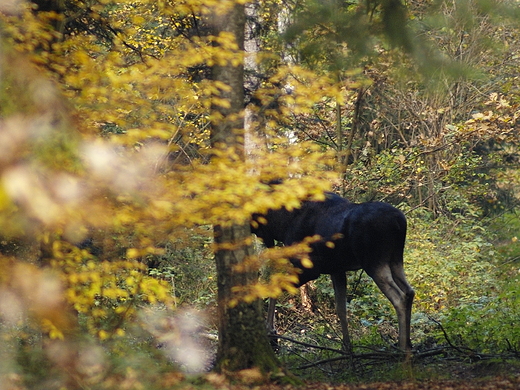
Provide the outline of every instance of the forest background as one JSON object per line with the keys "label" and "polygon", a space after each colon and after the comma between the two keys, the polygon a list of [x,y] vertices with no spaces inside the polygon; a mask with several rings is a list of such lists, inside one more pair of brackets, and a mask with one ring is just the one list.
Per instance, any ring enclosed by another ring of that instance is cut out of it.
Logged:
{"label": "forest background", "polygon": [[[520,348],[519,233],[519,65],[518,4],[513,1],[385,1],[365,2],[259,1],[246,4],[245,55],[236,37],[211,23],[237,5],[234,1],[151,1],[65,0],[24,2],[15,0],[0,3],[0,232],[0,331],[2,388],[166,388],[184,383],[181,371],[198,372],[210,367],[216,327],[216,278],[212,226],[247,224],[251,214],[279,206],[296,207],[302,199],[319,198],[324,190],[333,190],[356,202],[378,200],[389,202],[404,211],[410,223],[404,264],[416,294],[411,335],[418,359],[517,361]],[[319,278],[302,296],[313,303],[306,309],[295,295],[283,295],[278,307],[280,332],[304,345],[283,340],[277,358],[295,372],[325,381],[364,380],[379,369],[388,373],[395,339],[395,313],[367,276],[359,272],[349,276],[349,311],[357,364],[352,365],[341,353],[333,315],[333,291],[327,278]],[[236,292],[236,303],[293,291],[283,258],[290,254],[279,248],[263,252],[255,240],[256,253],[246,265],[257,270],[268,262],[279,266],[271,277]],[[244,84],[245,111],[233,116],[220,114],[231,106],[228,85],[211,78],[211,69],[245,63]],[[223,148],[215,142],[215,124],[224,124],[244,120],[245,138]],[[264,183],[284,177],[284,183],[274,189]],[[245,371],[246,380],[256,380],[255,371]]]}

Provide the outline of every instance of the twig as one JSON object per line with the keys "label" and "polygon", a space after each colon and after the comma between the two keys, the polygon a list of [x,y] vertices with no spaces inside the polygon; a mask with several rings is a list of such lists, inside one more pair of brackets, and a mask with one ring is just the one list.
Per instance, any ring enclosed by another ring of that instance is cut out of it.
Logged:
{"label": "twig", "polygon": [[440,322],[431,317],[428,318],[435,323],[440,328],[443,333],[444,337],[450,348],[471,359],[483,360],[490,359],[499,358],[503,358],[518,357],[518,353],[513,354],[513,356],[508,356],[504,354],[489,354],[481,353],[475,350],[465,347],[460,347],[453,344],[449,338],[447,333]]}
{"label": "twig", "polygon": [[296,344],[311,348],[313,348],[321,350],[325,350],[335,352],[342,355],[347,355],[349,354],[345,351],[329,347],[326,347],[308,343],[296,340],[286,336],[276,335],[270,335],[271,338],[277,338],[295,343]]}
{"label": "twig", "polygon": [[511,258],[506,261],[501,263],[501,264],[498,265],[500,266],[504,266],[509,264],[515,262],[520,259],[520,256],[516,256],[516,257]]}
{"label": "twig", "polygon": [[[433,318],[434,317],[429,316],[429,319],[432,321],[439,327],[443,334],[446,341],[451,348],[456,350],[457,351],[462,354],[467,354],[463,349],[454,345],[451,341],[446,331],[440,322]],[[465,349],[474,352],[474,351],[464,348]]]}
{"label": "twig", "polygon": [[301,370],[317,366],[327,363],[330,363],[335,361],[344,360],[348,358],[344,356],[340,356],[338,357],[331,358],[327,359],[324,359],[314,362],[304,365],[296,367],[295,369],[297,370]]}
{"label": "twig", "polygon": [[395,352],[391,352],[373,349],[365,347],[373,352],[354,354],[351,356],[345,351],[329,347],[326,347],[300,341],[291,338],[286,336],[276,335],[272,335],[269,337],[285,340],[305,347],[334,352],[341,355],[308,363],[295,368],[299,370],[319,366],[324,364],[342,360],[354,359],[359,360],[377,360],[382,361],[394,358],[398,358],[403,356],[402,351]]}
{"label": "twig", "polygon": [[[382,351],[369,353],[359,354],[353,354],[351,358],[358,360],[386,361],[392,358],[397,358],[402,356],[402,353],[398,353]],[[313,367],[320,365],[337,361],[350,359],[350,357],[345,355],[320,360],[311,363],[296,367],[296,369],[305,369]]]}

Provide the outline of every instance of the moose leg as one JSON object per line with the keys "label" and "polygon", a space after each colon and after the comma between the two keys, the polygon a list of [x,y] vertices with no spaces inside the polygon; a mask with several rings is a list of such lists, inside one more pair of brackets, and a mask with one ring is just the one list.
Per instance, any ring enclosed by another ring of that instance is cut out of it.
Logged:
{"label": "moose leg", "polygon": [[396,311],[399,325],[399,345],[400,349],[407,353],[407,359],[411,353],[410,328],[411,310],[414,293],[413,289],[409,285],[404,277],[404,273],[400,264],[393,264],[392,269],[388,263],[387,263],[374,270],[366,270],[386,297],[390,300]]}
{"label": "moose leg", "polygon": [[405,304],[404,327],[401,331],[401,322],[400,325],[399,334],[400,344],[400,348],[410,353],[412,348],[410,337],[411,332],[410,327],[412,307],[415,293],[412,287],[407,282],[404,271],[402,262],[390,264],[393,279],[405,295]]}
{"label": "moose leg", "polygon": [[335,295],[335,301],[336,311],[341,325],[343,340],[343,344],[344,348],[348,353],[352,354],[352,347],[349,335],[347,318],[346,303],[346,276],[345,272],[335,274],[331,274],[332,281]]}
{"label": "moose leg", "polygon": [[276,333],[274,325],[275,310],[276,304],[276,299],[274,298],[270,298],[269,300],[269,304],[268,308],[266,326],[267,324],[267,330],[269,334],[274,334]]}
{"label": "moose leg", "polygon": [[274,323],[275,321],[275,309],[277,300],[274,298],[270,298],[269,301],[267,316],[266,325],[267,329],[267,333],[270,338],[270,344],[274,351],[277,352],[279,348],[277,333]]}

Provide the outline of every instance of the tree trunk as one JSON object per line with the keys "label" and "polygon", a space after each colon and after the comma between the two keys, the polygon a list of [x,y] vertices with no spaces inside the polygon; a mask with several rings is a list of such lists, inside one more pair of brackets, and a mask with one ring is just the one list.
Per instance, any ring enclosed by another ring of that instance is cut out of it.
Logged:
{"label": "tree trunk", "polygon": [[[256,300],[251,303],[233,301],[236,297],[232,287],[252,284],[258,277],[258,270],[249,269],[244,272],[236,272],[235,266],[242,263],[253,251],[248,239],[251,235],[249,223],[215,226],[214,231],[216,247],[215,251],[218,285],[218,308],[219,342],[216,369],[223,372],[236,371],[257,367],[264,373],[278,371],[278,362],[269,344],[261,300]],[[219,97],[229,100],[229,106],[216,105],[212,107],[212,132],[211,136],[213,149],[231,148],[240,153],[241,158],[245,160],[244,145],[244,67],[243,62],[238,65],[229,64],[215,66],[212,71],[214,81],[218,81],[231,87],[229,91],[223,91]],[[245,19],[244,5],[236,4],[223,15],[219,14],[213,17],[214,36],[223,31],[233,33],[240,50],[243,54]]]}
{"label": "tree trunk", "polygon": [[217,250],[216,255],[218,294],[219,346],[217,356],[217,370],[222,371],[236,371],[249,368],[258,367],[263,372],[272,372],[278,370],[278,364],[268,340],[261,299],[250,303],[239,301],[237,305],[230,306],[230,302],[237,296],[231,291],[234,286],[241,286],[253,283],[258,275],[257,270],[249,270],[245,272],[234,272],[234,266],[243,262],[245,258],[251,254],[251,246],[244,242],[250,235],[249,225],[234,225],[229,227],[214,226],[216,244],[235,243],[243,242],[243,245],[238,245],[232,250]]}

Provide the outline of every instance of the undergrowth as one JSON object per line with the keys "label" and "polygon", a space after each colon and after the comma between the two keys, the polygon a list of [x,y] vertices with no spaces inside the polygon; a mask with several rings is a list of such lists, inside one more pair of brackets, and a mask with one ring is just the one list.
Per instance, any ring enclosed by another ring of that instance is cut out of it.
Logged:
{"label": "undergrowth", "polygon": [[[416,351],[413,366],[403,366],[397,350],[397,325],[394,309],[366,274],[359,271],[348,274],[349,321],[355,356],[352,361],[342,353],[339,331],[340,327],[335,314],[333,289],[328,276],[322,276],[306,288],[312,304],[305,308],[300,296],[283,295],[278,304],[277,327],[282,338],[279,342],[278,357],[287,369],[304,379],[329,382],[366,382],[409,379],[448,378],[475,374],[475,367],[487,367],[490,375],[507,365],[518,373],[520,354],[520,292],[519,267],[520,243],[514,238],[520,236],[520,220],[516,214],[508,214],[487,222],[465,217],[434,219],[418,209],[407,216],[410,226],[405,256],[406,273],[417,294],[412,317],[412,342]],[[141,324],[120,324],[127,331],[123,337],[103,341],[83,340],[76,344],[43,345],[37,335],[15,326],[2,328],[3,362],[10,365],[29,388],[47,386],[55,370],[70,370],[70,362],[90,370],[83,380],[82,386],[102,377],[105,388],[115,387],[120,383],[148,383],[150,388],[164,388],[164,380],[179,381],[176,373],[193,363],[182,358],[203,354],[198,359],[205,364],[196,366],[196,370],[210,370],[217,343],[204,341],[201,348],[193,337],[215,337],[215,273],[209,247],[210,231],[202,229],[182,237],[182,241],[169,243],[161,256],[149,259],[150,275],[172,282],[172,291],[177,299],[177,315],[170,317],[163,309],[143,310],[138,319]],[[61,361],[48,361],[48,348],[57,348],[64,357]],[[206,325],[199,325],[198,312],[208,312]],[[81,361],[66,358],[75,351],[83,351]],[[183,309],[193,305],[199,311],[193,315]],[[136,377],[145,370],[147,377]],[[162,378],[160,383],[153,378]]]}
{"label": "undergrowth", "polygon": [[519,234],[520,220],[516,214],[507,214],[489,221],[460,216],[455,219],[442,218],[430,219],[422,213],[408,215],[410,227],[405,256],[405,266],[409,280],[416,292],[412,321],[412,342],[416,351],[417,369],[403,371],[395,356],[397,339],[397,326],[395,313],[390,304],[367,275],[359,272],[349,274],[349,324],[357,362],[351,367],[348,358],[342,358],[339,328],[335,314],[331,284],[327,276],[322,276],[308,288],[313,306],[303,310],[299,296],[284,296],[278,307],[278,328],[285,339],[280,342],[280,358],[288,367],[309,378],[361,380],[381,375],[381,381],[410,376],[417,379],[425,375],[439,376],[446,370],[441,368],[451,361],[461,365],[483,361],[517,364],[520,358],[520,280],[519,263],[520,243],[515,239]]}

